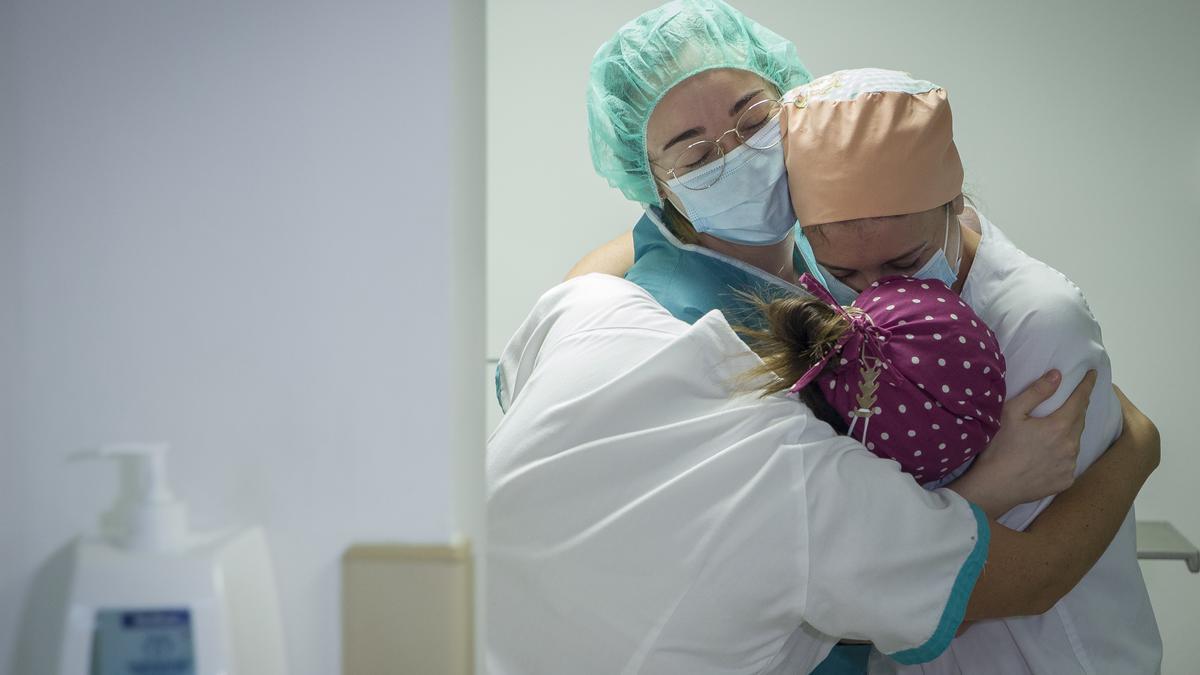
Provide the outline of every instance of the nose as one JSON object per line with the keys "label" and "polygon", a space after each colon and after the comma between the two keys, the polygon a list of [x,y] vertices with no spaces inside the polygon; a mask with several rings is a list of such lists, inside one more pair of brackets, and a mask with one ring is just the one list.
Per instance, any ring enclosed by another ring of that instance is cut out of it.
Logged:
{"label": "nose", "polygon": [[721,148],[723,152],[728,153],[740,145],[741,141],[737,133],[736,129],[729,129],[716,139],[715,141]]}

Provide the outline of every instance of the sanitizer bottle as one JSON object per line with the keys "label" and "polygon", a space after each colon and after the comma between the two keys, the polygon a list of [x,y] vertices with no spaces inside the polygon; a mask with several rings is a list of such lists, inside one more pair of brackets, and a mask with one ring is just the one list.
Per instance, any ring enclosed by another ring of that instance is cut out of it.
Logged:
{"label": "sanitizer bottle", "polygon": [[168,489],[165,467],[166,446],[162,444],[113,444],[73,456],[77,459],[114,461],[120,468],[120,490],[115,504],[101,516],[98,534],[80,536],[71,545],[66,573],[64,603],[54,626],[36,639],[52,639],[58,648],[51,648],[57,663],[41,672],[75,675],[130,675],[148,673],[159,675],[282,675],[286,672],[283,639],[274,577],[265,538],[258,527],[200,534],[188,530],[186,506]]}

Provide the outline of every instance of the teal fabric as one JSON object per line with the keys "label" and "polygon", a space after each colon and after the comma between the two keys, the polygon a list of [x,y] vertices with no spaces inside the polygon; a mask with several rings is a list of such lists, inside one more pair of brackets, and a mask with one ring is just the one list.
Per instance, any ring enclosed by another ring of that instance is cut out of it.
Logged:
{"label": "teal fabric", "polygon": [[[714,309],[721,310],[730,324],[737,326],[759,327],[761,319],[737,292],[750,292],[768,299],[795,293],[799,289],[780,283],[771,283],[727,261],[676,244],[666,238],[655,223],[647,216],[643,216],[633,228],[635,261],[625,278],[643,288],[674,316],[690,324]],[[798,248],[792,256],[796,271],[804,272],[808,269]]]}
{"label": "teal fabric", "polygon": [[931,661],[941,655],[949,645],[963,620],[968,601],[986,560],[990,541],[990,526],[986,515],[978,506],[970,504],[976,520],[978,534],[975,546],[960,569],[952,588],[950,596],[934,634],[923,644],[918,647],[890,654],[889,657],[901,664],[910,665]]}
{"label": "teal fabric", "polygon": [[811,675],[868,675],[868,661],[871,650],[871,645],[845,645],[839,644],[834,646],[827,658],[811,671]]}
{"label": "teal fabric", "polygon": [[800,61],[794,44],[762,26],[721,0],[674,0],[641,15],[620,28],[614,36],[597,50],[591,65],[587,96],[587,107],[590,149],[595,171],[632,201],[661,206],[659,194],[649,169],[645,137],[647,124],[654,108],[671,88],[692,75],[717,68],[732,68],[754,72],[778,88],[780,94],[809,81],[812,76]]}
{"label": "teal fabric", "polygon": [[494,372],[494,383],[496,398],[502,412],[507,412],[504,408],[501,386],[501,375],[500,366],[498,363]]}

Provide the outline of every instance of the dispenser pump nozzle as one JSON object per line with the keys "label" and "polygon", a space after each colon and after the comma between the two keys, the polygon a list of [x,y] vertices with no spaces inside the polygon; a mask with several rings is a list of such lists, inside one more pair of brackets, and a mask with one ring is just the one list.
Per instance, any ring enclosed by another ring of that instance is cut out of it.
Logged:
{"label": "dispenser pump nozzle", "polygon": [[115,545],[138,550],[167,551],[184,547],[187,539],[186,507],[170,490],[166,479],[165,456],[170,446],[164,443],[116,443],[82,451],[72,456],[73,460],[113,460],[120,464],[120,482],[117,500],[100,518],[101,533]]}

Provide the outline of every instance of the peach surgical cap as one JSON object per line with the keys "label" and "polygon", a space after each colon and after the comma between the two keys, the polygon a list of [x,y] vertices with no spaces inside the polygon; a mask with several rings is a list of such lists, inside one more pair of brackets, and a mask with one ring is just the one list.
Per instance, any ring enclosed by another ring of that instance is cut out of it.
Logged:
{"label": "peach surgical cap", "polygon": [[963,169],[953,138],[951,111],[945,90],[929,82],[915,79],[906,73],[877,69],[855,69],[836,72],[790,90],[784,97],[786,104],[783,142],[791,198],[799,224],[806,226],[870,217],[891,216],[926,211],[951,201],[962,193]]}

